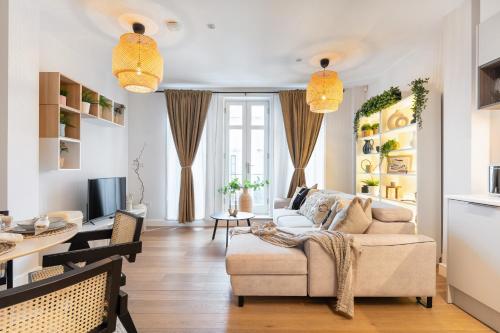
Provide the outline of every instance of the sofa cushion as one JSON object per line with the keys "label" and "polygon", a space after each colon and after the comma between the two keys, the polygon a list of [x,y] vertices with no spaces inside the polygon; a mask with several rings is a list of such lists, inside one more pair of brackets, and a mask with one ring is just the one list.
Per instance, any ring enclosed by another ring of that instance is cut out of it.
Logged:
{"label": "sofa cushion", "polygon": [[389,223],[385,222],[381,222],[373,218],[372,222],[364,234],[416,234],[416,227],[415,223],[411,222],[391,222]]}
{"label": "sofa cushion", "polygon": [[382,222],[407,222],[412,220],[413,214],[411,210],[401,207],[394,206],[390,207],[372,207],[372,213],[374,218]]}
{"label": "sofa cushion", "polygon": [[335,217],[329,229],[350,234],[363,234],[372,222],[371,207],[371,199],[367,199],[363,204],[362,200],[356,197],[350,202],[348,206],[342,209]]}
{"label": "sofa cushion", "polygon": [[283,216],[299,216],[298,212],[297,210],[293,210],[286,208],[283,208],[279,209],[274,209],[273,212],[273,219],[276,223],[278,219]]}
{"label": "sofa cushion", "polygon": [[[435,295],[436,257],[436,244],[431,238],[421,235],[372,235],[362,234],[353,236],[355,241],[361,248],[361,253],[357,260],[357,269],[354,290],[355,296],[386,296],[391,297],[414,296],[431,296]],[[316,297],[328,297],[335,296],[337,287],[335,264],[330,257],[318,243],[310,240],[305,243],[305,251],[309,259],[308,264],[309,296]]]}
{"label": "sofa cushion", "polygon": [[252,234],[237,234],[232,237],[226,253],[226,270],[228,274],[233,275],[258,274],[256,275],[275,274],[307,274],[307,259],[302,248],[287,248],[273,245],[262,240],[258,237]]}
{"label": "sofa cushion", "polygon": [[290,215],[286,216],[282,216],[278,219],[277,219],[275,223],[280,227],[291,228],[299,228],[306,227],[311,228],[315,225],[310,220],[305,217],[301,215],[297,215],[293,216]]}

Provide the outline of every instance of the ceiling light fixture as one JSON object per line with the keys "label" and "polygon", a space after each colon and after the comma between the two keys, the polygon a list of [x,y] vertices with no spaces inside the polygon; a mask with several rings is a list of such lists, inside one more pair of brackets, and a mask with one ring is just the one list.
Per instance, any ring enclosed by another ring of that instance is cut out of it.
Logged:
{"label": "ceiling light fixture", "polygon": [[123,34],[120,38],[118,45],[113,49],[112,62],[112,74],[118,78],[120,86],[129,91],[136,93],[147,93],[154,92],[157,88],[163,77],[163,59],[158,51],[156,41],[150,37],[144,35],[145,29],[144,25],[140,23],[133,23],[132,27],[134,32]]}
{"label": "ceiling light fixture", "polygon": [[326,70],[329,64],[329,59],[324,58],[320,60],[320,64],[323,69],[324,70],[313,73],[307,87],[306,96],[306,102],[310,107],[310,112],[321,113],[327,113],[337,111],[343,99],[343,83],[339,78],[337,72],[328,70]]}

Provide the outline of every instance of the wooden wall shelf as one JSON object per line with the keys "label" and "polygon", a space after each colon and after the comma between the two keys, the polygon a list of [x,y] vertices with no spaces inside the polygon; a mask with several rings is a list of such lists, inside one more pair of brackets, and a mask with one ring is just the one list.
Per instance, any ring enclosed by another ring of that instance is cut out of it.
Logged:
{"label": "wooden wall shelf", "polygon": [[[88,119],[97,124],[106,126],[125,127],[125,105],[114,101],[101,95],[97,91],[79,83],[58,72],[40,72],[39,77],[40,87],[39,91],[40,115],[39,124],[40,148],[40,165],[41,169],[64,170],[80,170],[81,119]],[[101,96],[110,104],[110,108],[102,108],[98,103]],[[68,123],[63,132],[60,126],[61,118],[65,118]],[[90,105],[82,101],[83,96],[90,97],[91,101]],[[60,96],[62,90],[68,93],[65,98]],[[120,115],[115,112],[117,106],[121,111]]]}

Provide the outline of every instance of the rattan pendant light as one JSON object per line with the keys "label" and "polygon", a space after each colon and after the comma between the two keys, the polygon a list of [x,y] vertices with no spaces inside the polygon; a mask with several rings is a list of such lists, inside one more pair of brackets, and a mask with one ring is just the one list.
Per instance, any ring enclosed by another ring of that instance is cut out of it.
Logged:
{"label": "rattan pendant light", "polygon": [[320,61],[321,66],[323,70],[313,73],[307,87],[306,96],[306,102],[310,107],[310,112],[321,113],[327,113],[337,111],[343,100],[343,83],[339,78],[337,72],[328,70],[325,69],[329,64],[329,59],[325,58]]}
{"label": "rattan pendant light", "polygon": [[136,93],[147,93],[154,92],[157,88],[163,77],[163,60],[157,48],[157,45],[154,39],[144,35],[145,29],[144,25],[139,23],[133,23],[133,33],[127,33],[122,35],[118,44],[113,50],[112,61],[112,72],[118,79],[120,86],[129,91]]}

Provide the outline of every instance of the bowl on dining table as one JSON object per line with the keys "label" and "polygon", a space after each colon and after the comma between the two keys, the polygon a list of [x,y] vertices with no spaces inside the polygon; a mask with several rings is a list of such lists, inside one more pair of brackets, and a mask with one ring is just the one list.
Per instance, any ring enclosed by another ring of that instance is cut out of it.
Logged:
{"label": "bowl on dining table", "polygon": [[[29,219],[20,221],[16,221],[16,225],[21,228],[27,231],[34,231],[36,222],[40,218],[32,218],[34,219]],[[58,217],[49,217],[49,229],[57,228],[64,224],[64,220]]]}

